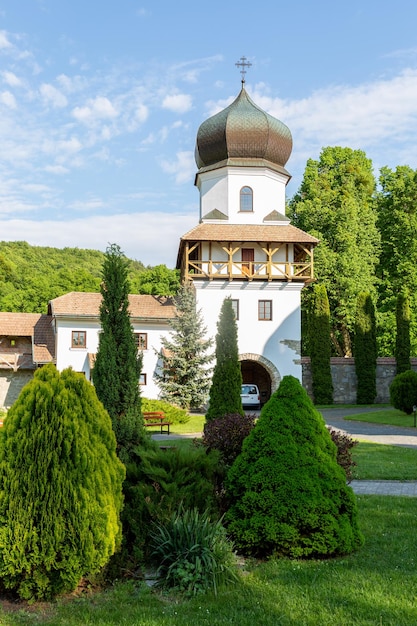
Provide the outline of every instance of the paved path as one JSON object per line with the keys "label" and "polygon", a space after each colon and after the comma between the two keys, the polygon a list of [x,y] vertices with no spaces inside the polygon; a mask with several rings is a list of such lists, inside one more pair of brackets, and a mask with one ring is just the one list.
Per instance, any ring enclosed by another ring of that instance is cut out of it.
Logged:
{"label": "paved path", "polygon": [[[380,411],[381,407],[370,408],[366,409],[358,407],[349,409],[335,408],[320,410],[327,424],[328,425],[348,433],[352,438],[383,444],[417,448],[417,428],[399,427],[352,421],[343,419],[344,416],[360,413],[376,411]],[[356,494],[406,496],[417,497],[417,481],[376,481],[354,480],[350,484]]]}

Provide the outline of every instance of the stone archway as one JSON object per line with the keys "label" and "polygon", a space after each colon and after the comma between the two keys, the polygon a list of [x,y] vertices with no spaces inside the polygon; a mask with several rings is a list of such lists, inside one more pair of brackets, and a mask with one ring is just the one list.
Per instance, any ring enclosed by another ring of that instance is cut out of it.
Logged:
{"label": "stone archway", "polygon": [[253,383],[258,385],[260,391],[262,404],[266,402],[274,391],[278,388],[281,378],[279,371],[273,363],[261,355],[253,353],[244,353],[239,355],[241,366],[243,382],[248,383]]}

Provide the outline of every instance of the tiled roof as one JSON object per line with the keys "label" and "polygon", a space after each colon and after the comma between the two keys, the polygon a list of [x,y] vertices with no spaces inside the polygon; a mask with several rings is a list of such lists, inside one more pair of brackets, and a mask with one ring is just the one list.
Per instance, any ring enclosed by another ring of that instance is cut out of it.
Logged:
{"label": "tiled roof", "polygon": [[36,363],[43,363],[52,361],[55,357],[55,344],[52,326],[52,316],[33,313],[20,313],[0,312],[0,335],[12,337],[28,337],[33,338],[33,361]]}
{"label": "tiled roof", "polygon": [[[71,317],[76,316],[99,317],[99,310],[102,297],[100,293],[71,292],[50,301],[49,307],[52,315],[58,317],[67,316]],[[172,319],[175,315],[175,306],[172,298],[148,295],[129,295],[129,310],[131,318],[138,319]]]}
{"label": "tiled roof", "polygon": [[224,224],[202,223],[192,229],[182,236],[181,241],[200,241],[237,242],[241,241],[250,242],[300,243],[305,243],[318,244],[318,239],[296,227],[291,225],[260,225]]}

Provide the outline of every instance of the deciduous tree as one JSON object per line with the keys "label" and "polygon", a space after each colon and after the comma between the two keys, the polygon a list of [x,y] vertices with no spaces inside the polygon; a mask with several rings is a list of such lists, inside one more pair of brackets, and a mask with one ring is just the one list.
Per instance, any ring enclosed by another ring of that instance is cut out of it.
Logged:
{"label": "deciduous tree", "polygon": [[326,286],[330,308],[331,336],[335,355],[351,356],[357,295],[363,290],[375,294],[375,268],[378,261],[380,236],[376,224],[376,215],[374,198],[376,183],[371,162],[362,151],[338,147],[328,147],[323,149],[318,161],[310,159],[307,163],[301,187],[290,203],[290,212],[293,224],[318,237],[320,242],[315,251],[315,272],[317,280]]}

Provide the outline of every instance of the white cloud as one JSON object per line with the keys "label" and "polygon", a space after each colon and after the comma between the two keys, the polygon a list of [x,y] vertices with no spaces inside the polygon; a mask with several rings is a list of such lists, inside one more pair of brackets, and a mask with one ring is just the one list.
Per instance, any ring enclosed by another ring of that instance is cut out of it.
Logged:
{"label": "white cloud", "polygon": [[162,103],[162,107],[169,110],[173,112],[182,114],[188,112],[192,107],[192,99],[190,95],[186,94],[177,94],[175,95],[169,95],[165,97]]}
{"label": "white cloud", "polygon": [[73,116],[79,121],[88,124],[93,123],[97,120],[117,118],[118,113],[109,99],[105,97],[99,96],[95,98],[88,100],[87,105],[83,107],[75,107],[72,112]]}
{"label": "white cloud", "polygon": [[[141,261],[146,265],[166,264],[170,268],[175,267],[180,237],[197,223],[196,215],[176,215],[174,221],[172,214],[160,212],[145,212],[141,213],[101,216],[91,216],[65,221],[43,220],[0,220],[0,229],[3,239],[9,241],[25,240],[31,245],[62,247],[74,247],[104,251],[110,243],[117,243],[127,257]],[[159,245],[162,240],[164,245]]]}
{"label": "white cloud", "polygon": [[161,167],[166,173],[175,175],[175,180],[176,184],[183,184],[192,181],[195,172],[196,166],[193,152],[189,151],[181,151],[176,154],[176,161],[169,161],[163,160],[161,163]]}
{"label": "white cloud", "polygon": [[2,74],[3,81],[11,87],[21,86],[22,82],[13,72],[9,71],[4,71],[0,74]]}
{"label": "white cloud", "polygon": [[17,105],[16,104],[16,100],[14,96],[11,92],[7,91],[0,93],[0,102],[6,106],[11,109],[15,109]]}
{"label": "white cloud", "polygon": [[12,47],[12,45],[8,39],[6,31],[2,30],[0,32],[0,49],[4,49]]}
{"label": "white cloud", "polygon": [[48,165],[44,167],[44,170],[49,173],[60,175],[65,174],[69,172],[68,168],[65,167],[57,164],[58,165]]}
{"label": "white cloud", "polygon": [[55,107],[59,108],[67,106],[68,101],[65,95],[52,85],[44,83],[40,87],[40,92],[43,99],[45,103],[50,104]]}

